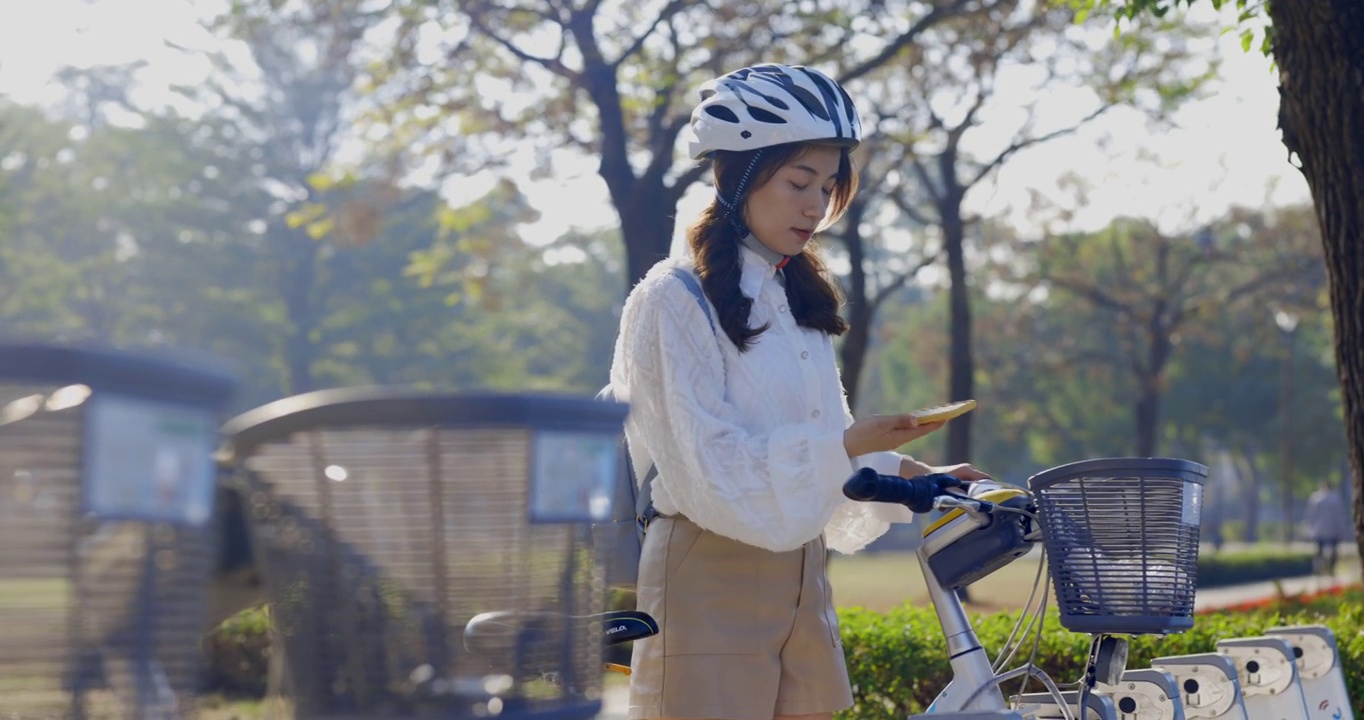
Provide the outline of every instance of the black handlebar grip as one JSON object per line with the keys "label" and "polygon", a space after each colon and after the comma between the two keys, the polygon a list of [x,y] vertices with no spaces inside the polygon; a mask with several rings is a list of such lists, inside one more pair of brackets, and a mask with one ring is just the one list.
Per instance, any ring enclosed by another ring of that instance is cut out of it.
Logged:
{"label": "black handlebar grip", "polygon": [[868,467],[863,467],[856,472],[845,482],[843,490],[845,497],[857,501],[876,501],[879,480],[881,476],[873,469]]}
{"label": "black handlebar grip", "polygon": [[937,473],[907,479],[896,476],[881,475],[871,468],[861,468],[844,483],[844,496],[856,501],[896,503],[907,506],[915,513],[925,513],[933,510],[933,499],[944,494],[947,488],[962,486],[961,481],[949,475]]}

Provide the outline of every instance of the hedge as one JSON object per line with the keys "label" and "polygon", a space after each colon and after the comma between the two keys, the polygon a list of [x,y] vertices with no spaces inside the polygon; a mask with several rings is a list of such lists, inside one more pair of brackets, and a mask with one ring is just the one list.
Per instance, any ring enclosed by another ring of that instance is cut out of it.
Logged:
{"label": "hedge", "polygon": [[1214,587],[1255,582],[1279,578],[1310,575],[1313,571],[1313,557],[1310,553],[1273,549],[1257,549],[1236,553],[1201,554],[1198,561],[1198,587]]}
{"label": "hedge", "polygon": [[[884,614],[855,607],[839,610],[843,644],[857,705],[839,715],[839,720],[901,720],[909,714],[923,711],[950,678],[944,640],[933,608],[905,606]],[[1311,595],[1258,601],[1227,611],[1200,613],[1192,630],[1175,636],[1140,636],[1131,641],[1128,667],[1145,667],[1154,657],[1214,651],[1217,639],[1257,635],[1276,625],[1325,623],[1336,636],[1353,707],[1364,707],[1364,592],[1357,587],[1346,591],[1333,590]],[[268,611],[262,607],[236,615],[208,636],[204,644],[209,657],[208,679],[211,689],[231,695],[260,697],[265,691],[269,650]],[[1089,648],[1089,636],[1064,631],[1054,610],[1047,614],[1036,663],[1060,683],[1078,679]],[[976,633],[993,658],[1012,630],[1017,614],[1003,612],[972,617]],[[1005,690],[1017,689],[1012,682]]]}
{"label": "hedge", "polygon": [[[884,614],[856,608],[839,611],[844,648],[856,703],[852,709],[839,714],[839,720],[901,720],[907,715],[923,711],[952,677],[941,630],[932,607],[905,607]],[[1153,658],[1215,651],[1216,640],[1257,635],[1274,626],[1298,624],[1325,624],[1336,636],[1353,707],[1364,707],[1364,601],[1355,600],[1337,605],[1338,613],[1325,616],[1306,610],[1287,612],[1265,609],[1236,613],[1221,612],[1199,615],[1192,630],[1171,636],[1140,636],[1131,639],[1128,668],[1148,667]],[[1080,677],[1090,644],[1090,636],[1067,632],[1060,625],[1054,609],[1046,616],[1036,663],[1058,682],[1072,682]],[[1012,630],[1018,613],[1003,613],[973,616],[976,633],[993,660]],[[1006,684],[1006,692],[1017,690],[1017,682]],[[1033,680],[1030,687],[1040,691],[1040,684]],[[1010,667],[1020,664],[1016,655]]]}

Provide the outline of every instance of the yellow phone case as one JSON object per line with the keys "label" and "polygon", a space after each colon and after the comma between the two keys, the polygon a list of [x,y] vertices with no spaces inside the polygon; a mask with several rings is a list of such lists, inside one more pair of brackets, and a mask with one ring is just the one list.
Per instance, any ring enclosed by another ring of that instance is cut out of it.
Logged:
{"label": "yellow phone case", "polygon": [[940,422],[952,419],[971,411],[976,407],[976,400],[969,399],[933,407],[916,410],[909,413],[922,422]]}

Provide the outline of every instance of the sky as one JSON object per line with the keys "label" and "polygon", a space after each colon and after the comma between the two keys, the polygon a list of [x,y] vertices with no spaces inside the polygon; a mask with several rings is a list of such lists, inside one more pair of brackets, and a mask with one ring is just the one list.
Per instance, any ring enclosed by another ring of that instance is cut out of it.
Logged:
{"label": "sky", "polygon": [[[1134,113],[1113,112],[1075,135],[1018,155],[970,199],[971,210],[1004,216],[1026,227],[1030,191],[1046,195],[1059,204],[1075,206],[1078,228],[1095,228],[1122,214],[1153,218],[1168,232],[1186,232],[1219,216],[1231,205],[1258,206],[1310,201],[1306,183],[1290,164],[1274,125],[1278,106],[1275,78],[1268,60],[1256,51],[1245,53],[1234,33],[1218,39],[1223,72],[1212,96],[1187,105],[1176,116],[1176,129],[1154,134]],[[165,46],[164,40],[202,47],[207,37],[197,26],[198,17],[220,1],[156,0],[0,0],[6,23],[0,25],[0,93],[21,102],[55,102],[60,96],[48,80],[57,68],[146,60],[141,101],[165,101],[167,84],[192,83],[206,72],[206,64]],[[554,179],[535,181],[520,177],[522,188],[543,215],[539,222],[522,229],[530,242],[548,242],[574,226],[587,230],[618,224],[592,159],[558,164]],[[690,218],[709,200],[709,190],[701,183],[690,190],[678,208],[678,238]],[[445,184],[447,195],[473,199],[491,184],[491,178],[454,178]],[[1090,187],[1080,207],[1077,194],[1057,184],[1066,175],[1081,176]],[[1216,17],[1206,2],[1202,17]],[[528,175],[528,163],[521,163],[520,172]]]}

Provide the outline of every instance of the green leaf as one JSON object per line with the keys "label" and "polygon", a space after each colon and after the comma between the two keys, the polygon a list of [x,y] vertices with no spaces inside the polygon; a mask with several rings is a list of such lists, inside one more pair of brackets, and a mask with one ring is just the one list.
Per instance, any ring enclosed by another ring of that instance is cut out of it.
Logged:
{"label": "green leaf", "polygon": [[335,221],[331,218],[323,218],[307,225],[306,231],[313,240],[320,240],[328,235],[335,228]]}
{"label": "green leaf", "polygon": [[439,213],[439,224],[443,232],[464,233],[476,224],[489,220],[492,216],[492,209],[486,204],[477,202],[463,207],[446,207],[441,209]]}
{"label": "green leaf", "polygon": [[320,193],[324,193],[331,189],[336,184],[328,174],[321,172],[311,174],[307,178],[307,184]]}
{"label": "green leaf", "polygon": [[285,218],[286,224],[290,229],[295,229],[316,221],[322,217],[326,211],[326,205],[319,203],[304,203],[299,209],[286,214]]}

